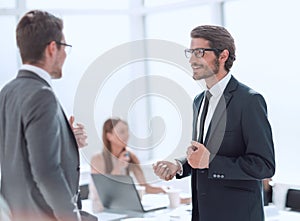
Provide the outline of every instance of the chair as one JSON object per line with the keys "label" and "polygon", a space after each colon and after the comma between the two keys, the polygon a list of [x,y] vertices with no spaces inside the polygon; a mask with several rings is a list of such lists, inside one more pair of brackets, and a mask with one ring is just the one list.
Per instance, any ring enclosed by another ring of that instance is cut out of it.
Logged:
{"label": "chair", "polygon": [[300,211],[300,190],[294,189],[289,189],[287,193],[286,202],[286,207],[287,207],[294,211]]}

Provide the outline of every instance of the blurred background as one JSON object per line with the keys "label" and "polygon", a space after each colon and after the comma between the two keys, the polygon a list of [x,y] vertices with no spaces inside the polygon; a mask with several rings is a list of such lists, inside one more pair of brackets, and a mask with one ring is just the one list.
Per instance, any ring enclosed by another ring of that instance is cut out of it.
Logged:
{"label": "blurred background", "polygon": [[[237,59],[231,71],[236,78],[259,92],[265,97],[268,107],[269,119],[273,130],[277,167],[274,181],[300,184],[300,178],[298,174],[300,166],[300,148],[298,141],[300,122],[299,82],[300,71],[298,65],[300,31],[299,27],[300,15],[300,2],[293,0],[153,0],[55,0],[48,1],[33,0],[0,0],[0,25],[1,29],[0,54],[0,89],[10,80],[15,77],[21,62],[16,45],[15,36],[16,24],[25,12],[32,9],[41,9],[46,10],[64,19],[65,42],[72,45],[72,52],[68,55],[64,67],[63,79],[53,81],[53,87],[67,115],[76,114],[75,103],[79,85],[85,73],[93,62],[110,51],[116,51],[120,45],[137,40],[148,39],[165,40],[189,49],[190,32],[194,27],[205,24],[224,25],[235,38]],[[190,75],[175,64],[157,60],[133,62],[116,68],[99,88],[93,106],[80,108],[90,108],[93,125],[87,127],[90,145],[80,152],[82,168],[89,168],[90,157],[102,148],[101,134],[103,122],[114,114],[112,110],[116,99],[122,98],[122,89],[129,87],[133,93],[138,93],[134,86],[130,86],[130,82],[141,77],[149,96],[141,96],[130,104],[125,116],[118,116],[128,121],[132,137],[143,139],[149,144],[135,150],[143,164],[148,164],[170,156],[179,148],[175,155],[183,154],[191,139],[192,99],[204,89],[198,83],[194,82]],[[180,101],[159,92],[155,92],[155,85],[148,82],[146,77],[160,77],[170,83],[170,90],[180,89],[186,94],[188,106],[184,106]],[[86,118],[75,116],[76,121],[85,124]],[[163,131],[156,137],[151,135],[156,131]],[[99,68],[99,75],[106,75]]]}

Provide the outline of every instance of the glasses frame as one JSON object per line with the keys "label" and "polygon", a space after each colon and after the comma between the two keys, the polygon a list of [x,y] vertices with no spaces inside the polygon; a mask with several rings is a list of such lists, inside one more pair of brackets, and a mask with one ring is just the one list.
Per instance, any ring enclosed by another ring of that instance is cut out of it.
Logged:
{"label": "glasses frame", "polygon": [[55,41],[56,44],[65,46],[65,48],[64,48],[66,53],[69,54],[72,48],[72,45],[68,44],[63,42]]}
{"label": "glasses frame", "polygon": [[[193,54],[198,58],[202,58],[205,54],[206,51],[213,51],[217,53],[218,54],[223,51],[224,50],[222,50],[215,48],[197,48],[193,49],[186,49],[184,50],[186,58],[188,58],[188,59],[192,57],[192,53]],[[194,53],[197,52],[199,53]]]}

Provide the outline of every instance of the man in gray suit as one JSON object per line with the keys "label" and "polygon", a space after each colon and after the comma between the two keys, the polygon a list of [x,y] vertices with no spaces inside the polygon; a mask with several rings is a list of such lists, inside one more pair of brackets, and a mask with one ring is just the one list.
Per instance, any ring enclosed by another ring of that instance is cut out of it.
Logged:
{"label": "man in gray suit", "polygon": [[193,79],[198,80],[205,79],[207,90],[195,97],[193,107],[193,137],[192,145],[187,148],[187,156],[175,162],[161,161],[154,165],[154,171],[161,179],[170,180],[175,176],[179,178],[191,175],[192,195],[193,206],[192,215],[192,221],[216,221],[220,220],[231,221],[264,221],[262,193],[262,179],[273,176],[275,169],[274,149],[271,128],[267,116],[267,107],[263,96],[236,80],[229,72],[235,59],[235,46],[233,38],[224,27],[205,25],[194,28],[191,33],[191,48],[184,50],[193,70]]}
{"label": "man in gray suit", "polygon": [[66,44],[63,32],[63,24],[62,20],[46,12],[35,10],[25,14],[18,24],[16,31],[17,44],[19,48],[23,64],[18,73],[17,77],[6,85],[0,93],[0,137],[1,193],[9,205],[13,220],[17,221],[26,220],[50,221],[57,220],[81,220],[77,208],[77,197],[79,185],[79,156],[78,147],[84,146],[86,137],[82,125],[74,129],[69,123],[51,87],[51,78],[57,79],[62,77],[62,67],[67,55],[65,49],[72,46]]}

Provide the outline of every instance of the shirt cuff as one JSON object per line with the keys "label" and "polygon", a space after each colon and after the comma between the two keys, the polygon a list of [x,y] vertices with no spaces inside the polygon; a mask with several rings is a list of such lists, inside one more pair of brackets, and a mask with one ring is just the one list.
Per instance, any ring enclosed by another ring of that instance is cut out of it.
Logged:
{"label": "shirt cuff", "polygon": [[180,160],[176,159],[175,160],[177,165],[179,169],[177,172],[178,175],[181,176],[183,175],[183,166]]}

